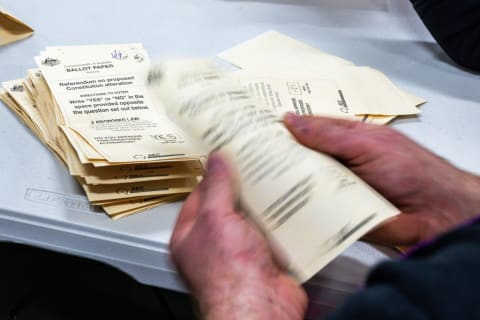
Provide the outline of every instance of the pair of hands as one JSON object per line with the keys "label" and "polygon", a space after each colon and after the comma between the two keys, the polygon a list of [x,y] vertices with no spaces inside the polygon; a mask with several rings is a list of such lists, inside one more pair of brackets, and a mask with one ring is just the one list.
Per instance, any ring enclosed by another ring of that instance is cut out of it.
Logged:
{"label": "pair of hands", "polygon": [[[190,195],[180,213],[170,244],[172,258],[197,299],[200,312],[208,319],[302,319],[308,300],[302,288],[275,263],[270,249],[264,237],[236,207],[232,178],[227,164],[219,153],[209,158],[207,175],[196,190]],[[402,213],[394,220],[383,225],[367,235],[368,240],[391,245],[406,245],[429,239],[464,222],[480,212],[480,179],[456,168],[403,135],[388,127],[371,125],[346,120],[317,117],[299,117],[289,113],[285,119],[285,124],[298,141],[308,147],[335,157],[399,208]]]}

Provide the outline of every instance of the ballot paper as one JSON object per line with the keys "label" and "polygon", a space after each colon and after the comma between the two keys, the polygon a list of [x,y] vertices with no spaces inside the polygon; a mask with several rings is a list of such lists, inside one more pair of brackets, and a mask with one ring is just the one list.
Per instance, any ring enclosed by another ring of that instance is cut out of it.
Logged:
{"label": "ballot paper", "polygon": [[[396,86],[381,72],[370,67],[356,66],[351,62],[329,54],[275,31],[269,31],[221,53],[219,57],[242,69],[237,74],[248,83],[263,81],[266,87],[277,87],[275,91],[281,95],[290,95],[292,104],[300,100],[305,102],[303,98],[316,101],[309,106],[320,106],[313,114],[347,117],[356,116],[363,121],[380,124],[388,123],[395,117],[401,115],[415,115],[421,112],[417,107],[426,102],[425,100],[405,92]],[[294,106],[295,112],[300,115],[309,114]],[[279,81],[284,81],[283,89],[279,90]],[[335,101],[331,101],[335,95]]]}
{"label": "ballot paper", "polygon": [[85,155],[90,159],[104,159],[112,163],[139,162],[147,160],[172,159],[183,157],[197,157],[203,154],[176,125],[162,115],[161,108],[154,106],[145,92],[144,79],[149,66],[148,56],[142,45],[124,45],[90,46],[78,48],[49,48],[35,59],[52,93],[55,97],[65,121],[61,129],[69,131],[70,137],[76,136],[80,146],[89,146],[76,151]]}
{"label": "ballot paper", "polygon": [[0,46],[26,38],[33,34],[34,30],[27,25],[19,19],[11,14],[4,8],[0,7]]}
{"label": "ballot paper", "polygon": [[282,124],[278,115],[259,101],[237,78],[226,74],[209,62],[198,60],[185,61],[181,60],[167,62],[152,69],[148,77],[150,90],[159,102],[167,106],[173,118],[210,151],[220,151],[227,155],[233,168],[242,206],[265,232],[279,250],[280,258],[297,280],[304,283],[355,241],[377,225],[397,215],[399,211],[358,177],[331,157],[318,153],[299,144]]}

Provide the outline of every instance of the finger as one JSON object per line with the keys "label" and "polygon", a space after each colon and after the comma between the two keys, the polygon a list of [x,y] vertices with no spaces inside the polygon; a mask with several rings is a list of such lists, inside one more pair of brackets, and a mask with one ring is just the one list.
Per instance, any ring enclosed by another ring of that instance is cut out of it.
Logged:
{"label": "finger", "polygon": [[215,153],[210,155],[207,165],[207,174],[201,187],[201,195],[200,214],[205,215],[215,215],[217,218],[223,215],[229,214],[234,211],[234,205],[235,201],[233,177],[224,157],[220,153]]}
{"label": "finger", "polygon": [[189,195],[181,209],[179,214],[171,237],[170,244],[171,246],[175,246],[178,243],[189,233],[197,218],[200,204],[200,190],[201,186],[197,186],[191,194]]}
{"label": "finger", "polygon": [[422,241],[421,234],[420,225],[418,222],[418,218],[413,214],[402,213],[394,219],[379,226],[367,234],[364,238],[369,241],[384,245],[393,246],[412,245]]}
{"label": "finger", "polygon": [[328,154],[345,161],[353,159],[361,154],[369,144],[369,135],[364,135],[372,126],[356,121],[323,117],[303,116],[298,116],[292,113],[288,113],[285,117],[284,121],[286,126],[299,142],[308,147],[317,151]]}

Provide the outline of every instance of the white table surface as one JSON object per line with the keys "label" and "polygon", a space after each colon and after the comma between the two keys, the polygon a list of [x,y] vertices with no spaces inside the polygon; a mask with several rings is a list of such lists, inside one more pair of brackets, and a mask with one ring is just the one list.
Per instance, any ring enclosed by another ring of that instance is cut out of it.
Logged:
{"label": "white table surface", "polygon": [[[0,3],[37,30],[32,38],[0,48],[0,81],[24,77],[28,68],[34,67],[33,57],[47,46],[142,42],[152,58],[173,57],[212,57],[224,50],[270,29],[274,29],[355,63],[380,69],[400,87],[429,100],[419,118],[394,121],[393,126],[464,169],[480,173],[480,149],[477,141],[480,136],[480,88],[479,76],[455,67],[430,36],[407,0],[265,0],[253,1],[231,0],[168,0],[104,1],[89,0],[75,1],[45,0],[41,1],[7,0]],[[180,203],[168,205],[113,222],[103,214],[92,211],[82,192],[66,170],[16,118],[7,108],[0,104],[0,239],[30,244],[104,261],[125,271],[142,282],[176,290],[184,290],[168,257],[167,244]],[[368,268],[364,267],[359,274],[363,275]],[[351,259],[348,254],[340,259]]]}

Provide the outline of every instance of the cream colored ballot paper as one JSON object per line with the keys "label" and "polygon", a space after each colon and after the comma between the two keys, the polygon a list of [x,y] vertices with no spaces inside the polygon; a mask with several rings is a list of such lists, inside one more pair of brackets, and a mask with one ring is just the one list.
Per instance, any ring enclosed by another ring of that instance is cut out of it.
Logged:
{"label": "cream colored ballot paper", "polygon": [[144,79],[150,64],[146,51],[138,44],[128,44],[126,45],[108,45],[73,47],[51,47],[35,59],[61,111],[65,124],[62,128],[78,153],[83,153],[89,161],[105,160],[111,163],[123,163],[153,161],[190,157],[194,157],[203,154],[176,125],[166,117],[160,106],[154,105],[146,93]]}
{"label": "cream colored ballot paper", "polygon": [[301,282],[306,281],[350,245],[371,229],[398,214],[398,210],[364,182],[335,160],[327,156],[313,151],[298,144],[282,124],[280,118],[270,109],[265,108],[237,79],[225,74],[208,62],[197,60],[167,62],[152,69],[148,77],[148,85],[153,95],[163,103],[179,123],[211,151],[219,150],[228,156],[234,172],[242,206],[280,249],[281,259],[294,276]]}
{"label": "cream colored ballot paper", "polygon": [[[288,89],[292,93],[299,92],[295,87],[295,82],[308,82],[313,87],[318,87],[311,92],[318,92],[319,83],[334,85],[338,88],[328,95],[341,93],[339,100],[342,105],[340,109],[354,115],[386,115],[390,116],[418,114],[420,111],[415,107],[426,100],[408,94],[398,88],[381,72],[372,68],[355,66],[351,62],[329,54],[275,31],[269,31],[225,51],[217,56],[243,70],[236,73],[248,81],[248,77],[269,78],[268,82],[288,79]],[[336,115],[336,110],[322,109],[319,115]],[[335,102],[329,105],[333,108],[339,104]],[[341,112],[338,116],[346,116]],[[313,93],[311,99],[317,94]]]}
{"label": "cream colored ballot paper", "polygon": [[0,6],[0,46],[26,38],[33,34],[34,30],[17,18],[8,12]]}

